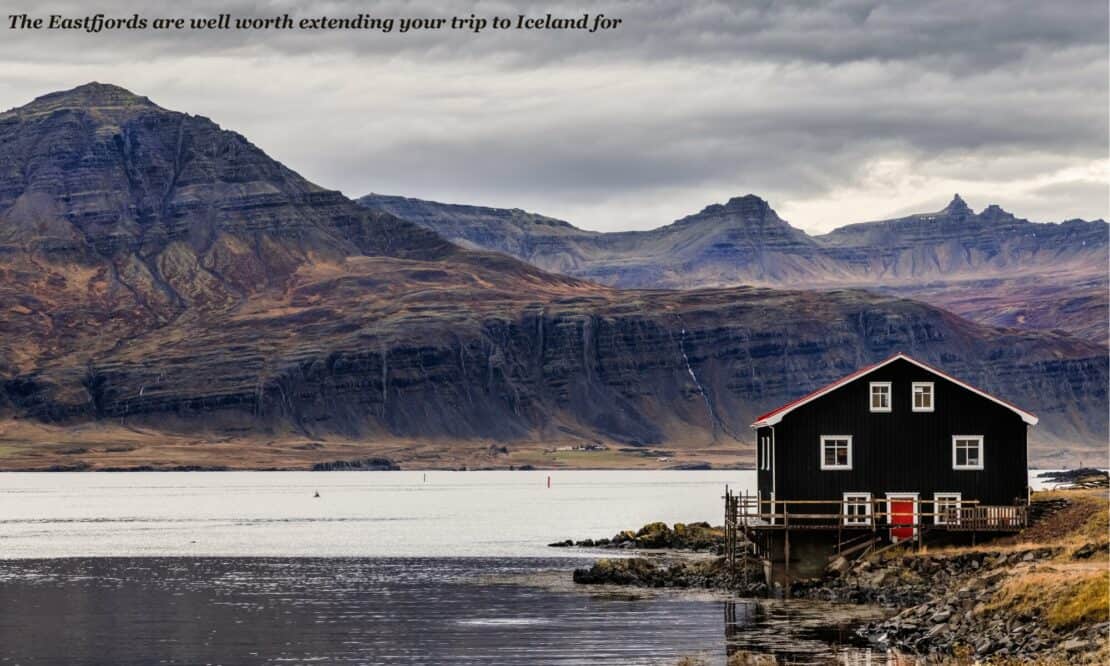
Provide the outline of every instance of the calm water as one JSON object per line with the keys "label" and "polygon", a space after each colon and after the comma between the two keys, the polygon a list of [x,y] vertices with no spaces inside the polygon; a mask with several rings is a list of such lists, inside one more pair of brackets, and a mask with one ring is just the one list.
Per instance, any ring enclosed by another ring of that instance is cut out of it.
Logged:
{"label": "calm water", "polygon": [[755,485],[753,471],[659,472],[490,472],[338,472],[0,473],[0,558],[43,558],[89,556],[356,557],[551,557],[554,551],[545,545],[558,539],[608,536],[659,519],[667,522],[704,520],[719,524],[723,519],[722,494],[727,483],[735,487]]}
{"label": "calm water", "polygon": [[0,663],[25,664],[379,663],[384,664],[586,664],[600,660],[617,664],[670,664],[683,655],[700,654],[717,664],[737,650],[774,653],[792,663],[884,663],[885,657],[853,643],[851,629],[875,610],[797,602],[761,602],[687,593],[651,594],[578,588],[568,583],[570,570],[599,554],[546,548],[556,539],[604,536],[654,520],[720,522],[723,486],[751,489],[755,472],[559,472],[226,473],[0,474]]}
{"label": "calm water", "polygon": [[[834,653],[827,640],[848,636],[852,619],[830,623],[826,609],[815,605],[721,601],[674,594],[643,599],[484,580],[491,576],[529,576],[567,564],[564,560],[463,558],[294,559],[156,558],[91,558],[0,562],[0,663],[88,664],[325,663],[522,665],[527,664],[673,664],[681,656],[702,653],[719,665],[728,653],[750,645],[760,650],[773,649],[802,662],[819,661]],[[788,619],[793,633],[781,631]],[[860,649],[848,649],[847,655],[863,654]]]}

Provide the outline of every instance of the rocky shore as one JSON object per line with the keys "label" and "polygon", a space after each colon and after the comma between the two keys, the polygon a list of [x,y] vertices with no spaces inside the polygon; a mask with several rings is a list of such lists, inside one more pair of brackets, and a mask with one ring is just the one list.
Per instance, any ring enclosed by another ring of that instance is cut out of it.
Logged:
{"label": "rocky shore", "polygon": [[861,628],[862,634],[878,644],[920,654],[968,654],[977,657],[1016,657],[1023,660],[1048,657],[1080,656],[1097,650],[1106,640],[1110,622],[1102,622],[1058,630],[1031,613],[1015,612],[994,600],[1005,596],[1006,583],[1014,576],[1032,572],[1047,565],[1049,559],[1059,555],[1059,549],[1046,548],[1028,552],[976,554],[941,560],[917,557],[909,568],[937,587],[931,589],[926,601],[909,607],[890,619]]}
{"label": "rocky shore", "polygon": [[[831,567],[822,578],[794,581],[787,590],[764,584],[762,563],[752,560],[732,571],[716,553],[723,550],[723,532],[704,523],[696,524],[695,537],[687,525],[649,524],[637,531],[623,531],[611,539],[561,542],[553,545],[630,549],[650,551],[631,558],[605,558],[574,572],[574,583],[663,588],[711,588],[746,596],[788,596],[838,603],[873,604],[891,608],[891,617],[862,626],[857,633],[880,649],[920,655],[941,663],[955,658],[959,663],[1006,663],[1034,661],[1045,664],[1110,663],[1110,514],[1104,490],[1082,488],[1037,494],[1030,511],[1031,523],[1020,535],[1002,537],[987,545],[947,547],[916,552],[898,548]],[[733,571],[747,571],[747,578]]]}
{"label": "rocky shore", "polygon": [[992,605],[991,601],[1002,595],[1007,582],[1018,576],[1050,567],[1053,560],[1062,554],[1062,548],[1046,547],[1020,551],[979,551],[938,556],[908,555],[880,563],[862,561],[843,577],[799,582],[791,587],[792,596],[837,602],[874,603],[903,609],[895,617],[860,628],[860,634],[878,645],[910,653],[946,655],[965,652],[980,658],[989,656],[1040,657],[1062,650],[1072,652],[1089,651],[1097,647],[1110,626],[1104,622],[1061,633],[1030,615],[1009,614],[1003,606]]}
{"label": "rocky shore", "polygon": [[1081,488],[1043,493],[1033,500],[1030,526],[1015,537],[1004,537],[987,546],[945,548],[934,552],[900,553],[863,559],[819,580],[799,581],[791,586],[791,595],[837,602],[874,603],[900,609],[897,615],[861,628],[858,633],[880,647],[939,658],[958,656],[998,662],[1009,659],[1042,663],[1110,663],[1110,545],[1107,535],[1109,517],[1105,492]]}
{"label": "rocky shore", "polygon": [[652,522],[637,530],[625,530],[616,534],[612,538],[586,539],[577,541],[570,539],[548,544],[552,547],[571,547],[658,550],[664,549],[671,550],[699,552],[722,552],[724,543],[724,530],[720,527],[713,527],[708,522],[676,523],[673,528],[662,522]]}
{"label": "rocky shore", "polygon": [[740,570],[734,573],[721,557],[708,557],[686,558],[673,556],[640,557],[598,560],[590,567],[576,569],[573,574],[574,583],[585,585],[613,585],[649,588],[708,589],[733,591],[743,596],[764,597],[771,592],[763,580],[762,565],[752,561],[746,577]]}
{"label": "rocky shore", "polygon": [[677,523],[672,527],[662,522],[654,522],[635,530],[624,530],[609,538],[559,541],[548,545],[561,548],[572,547],[649,551],[648,556],[599,559],[591,567],[575,569],[573,576],[574,582],[583,585],[611,585],[647,588],[692,588],[730,590],[749,596],[765,596],[770,592],[763,581],[762,564],[753,559],[748,562],[747,577],[741,574],[745,567],[739,566],[734,574],[720,555],[724,550],[724,529],[705,522]]}
{"label": "rocky shore", "polygon": [[1052,482],[1066,484],[1071,488],[1105,488],[1110,487],[1110,473],[1094,468],[1080,468],[1080,469],[1060,471],[1051,471],[1038,474],[1038,478],[1046,479]]}
{"label": "rocky shore", "polygon": [[968,585],[974,590],[982,590],[989,586],[981,583],[996,583],[1006,576],[1008,565],[1017,562],[1032,562],[1055,555],[1060,549],[1042,548],[1021,553],[973,552],[934,557],[926,555],[899,554],[887,560],[864,559],[852,566],[842,575],[833,575],[818,579],[800,580],[791,585],[791,596],[849,603],[875,603],[887,606],[910,607],[922,604],[957,587],[962,589]]}

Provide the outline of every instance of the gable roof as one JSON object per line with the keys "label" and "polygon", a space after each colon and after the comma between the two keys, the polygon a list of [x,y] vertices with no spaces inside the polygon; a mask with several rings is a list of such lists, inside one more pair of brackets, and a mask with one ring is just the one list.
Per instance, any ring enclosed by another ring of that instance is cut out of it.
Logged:
{"label": "gable roof", "polygon": [[881,368],[897,360],[904,360],[954,383],[959,386],[1009,409],[1021,417],[1024,422],[1030,425],[1036,425],[1039,420],[1036,416],[986,392],[951,376],[938,369],[910,357],[900,352],[880,362],[860,369],[834,382],[760,416],[751,424],[752,428],[774,425],[780,422],[788,413],[849,383]]}

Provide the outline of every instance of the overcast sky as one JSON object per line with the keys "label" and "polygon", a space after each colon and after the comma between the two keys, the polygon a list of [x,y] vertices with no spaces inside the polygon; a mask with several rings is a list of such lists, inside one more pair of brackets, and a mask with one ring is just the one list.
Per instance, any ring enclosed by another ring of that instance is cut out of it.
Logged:
{"label": "overcast sky", "polygon": [[[941,208],[957,191],[977,210],[993,202],[1035,221],[1108,217],[1108,12],[1106,0],[809,1],[465,2],[241,2],[157,3],[140,3],[143,16],[275,15],[348,17],[363,12],[379,18],[603,14],[623,19],[619,29],[601,33],[495,31],[382,33],[378,32],[154,33],[15,32],[3,24],[0,45],[0,108],[19,106],[39,95],[94,80],[119,84],[168,108],[205,116],[240,133],[310,180],[353,197],[372,192],[532,210],[600,230],[652,228],[736,195],[759,193],[794,225],[815,233],[846,223]],[[139,4],[119,1],[65,2],[0,0],[4,13],[130,16]]]}

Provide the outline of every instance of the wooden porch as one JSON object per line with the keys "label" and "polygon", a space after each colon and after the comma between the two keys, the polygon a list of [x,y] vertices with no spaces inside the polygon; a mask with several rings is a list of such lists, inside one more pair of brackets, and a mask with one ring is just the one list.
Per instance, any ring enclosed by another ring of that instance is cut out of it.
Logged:
{"label": "wooden porch", "polygon": [[[912,511],[905,510],[907,499],[854,497],[850,500],[761,500],[758,495],[745,492],[738,495],[726,487],[725,505],[726,558],[734,568],[739,554],[750,554],[764,561],[764,567],[771,567],[771,537],[782,537],[788,578],[789,572],[791,533],[828,533],[830,546],[835,543],[835,553],[830,560],[840,557],[858,557],[899,545],[920,546],[927,535],[941,533],[970,533],[973,542],[978,533],[1016,532],[1028,525],[1028,507],[1024,505],[982,505],[977,500],[929,499],[912,498]],[[891,510],[892,504],[901,504],[901,509]],[[741,564],[746,567],[747,557],[742,557]]]}
{"label": "wooden porch", "polygon": [[[954,507],[952,500],[915,499],[916,507],[911,520],[905,520],[907,513],[889,511],[891,500],[886,498],[858,499],[847,502],[843,499],[831,500],[760,500],[757,495],[745,493],[737,495],[726,489],[726,501],[732,498],[734,518],[738,525],[757,530],[776,530],[795,529],[860,531],[895,527],[958,531],[1017,531],[1028,525],[1027,505],[982,505],[976,500],[959,500]],[[866,505],[866,512],[847,514],[844,510],[847,503],[856,506]]]}

